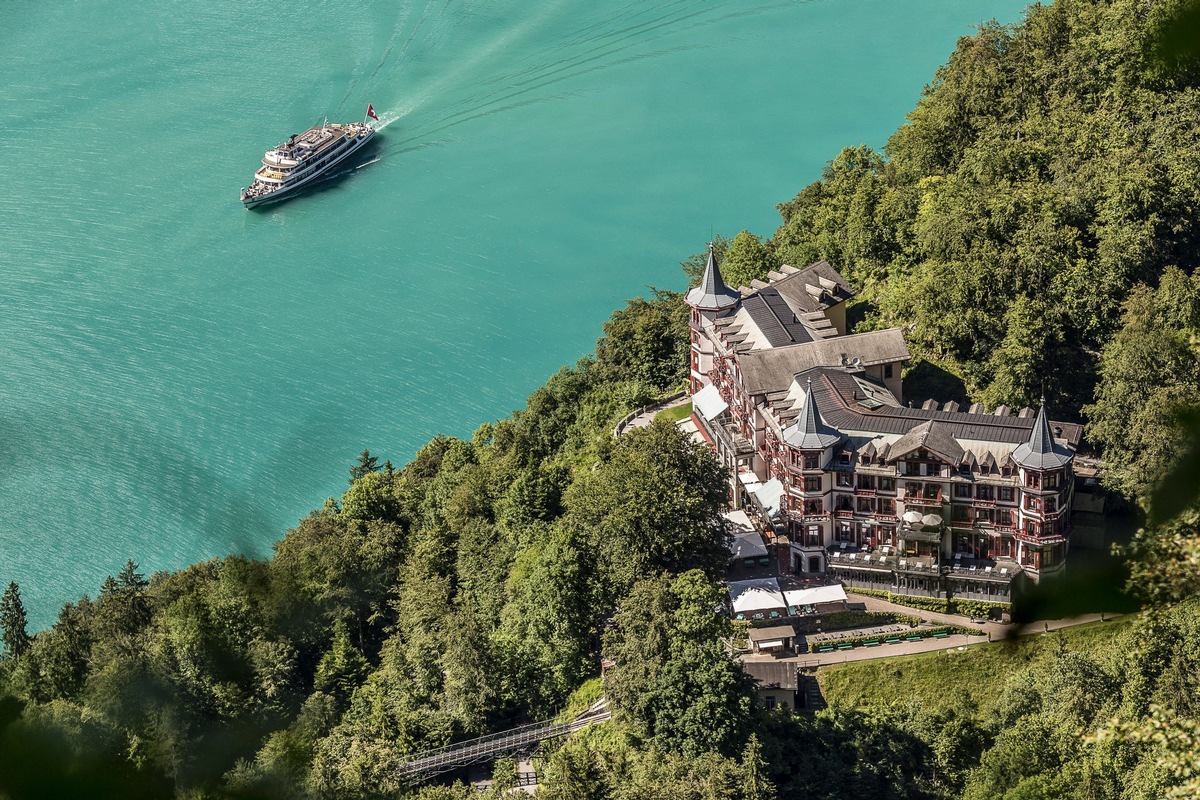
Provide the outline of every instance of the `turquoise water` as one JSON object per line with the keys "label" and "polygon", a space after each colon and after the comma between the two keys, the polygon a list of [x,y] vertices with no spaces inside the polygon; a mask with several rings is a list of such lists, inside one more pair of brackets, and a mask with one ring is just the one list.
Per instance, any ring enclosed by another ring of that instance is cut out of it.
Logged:
{"label": "turquoise water", "polygon": [[[0,581],[19,580],[35,626],[49,624],[59,603],[90,592],[132,556],[149,572],[231,552],[263,553],[300,515],[345,488],[346,470],[364,447],[399,464],[437,432],[467,436],[480,422],[508,414],[553,371],[589,351],[608,313],[649,285],[682,288],[678,260],[701,249],[710,232],[773,231],[776,203],[791,197],[845,144],[883,144],[956,41],[985,18],[1016,21],[1023,4],[1009,0],[908,0],[589,2],[583,0],[284,4],[244,0],[41,3],[11,0],[0,9],[0,493]],[[288,203],[249,213],[236,200],[265,148],[321,119],[360,119],[371,101],[385,121],[375,161]]]}

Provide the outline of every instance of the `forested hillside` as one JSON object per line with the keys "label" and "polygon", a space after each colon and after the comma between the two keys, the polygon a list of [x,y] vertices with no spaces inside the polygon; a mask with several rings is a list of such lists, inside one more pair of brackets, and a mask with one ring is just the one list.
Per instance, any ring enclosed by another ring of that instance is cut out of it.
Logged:
{"label": "forested hillside", "polygon": [[[132,561],[92,597],[65,606],[51,629],[29,635],[15,584],[0,599],[0,798],[129,797],[395,798],[408,794],[395,769],[407,754],[551,715],[596,693],[602,657],[612,660],[604,685],[615,717],[550,750],[541,796],[557,800],[836,798],[1158,798],[1200,772],[1196,699],[1200,692],[1200,647],[1195,603],[1175,605],[1197,591],[1196,477],[1200,448],[1177,409],[1200,396],[1200,279],[1195,271],[1200,234],[1200,68],[1166,68],[1153,55],[1155,33],[1176,3],[1061,1],[1031,8],[1027,22],[964,39],[882,155],[862,147],[843,150],[814,184],[780,207],[784,223],[767,241],[744,232],[722,246],[726,278],[743,284],[778,264],[828,258],[862,291],[856,314],[866,326],[900,325],[918,357],[961,378],[965,392],[990,404],[1034,405],[1044,391],[1057,414],[1083,414],[1111,466],[1107,480],[1128,497],[1155,495],[1153,527],[1139,537],[1137,578],[1158,611],[1124,624],[1099,653],[1072,643],[1003,677],[936,675],[945,703],[898,699],[920,676],[898,668],[870,674],[855,701],[808,718],[765,711],[720,641],[737,633],[719,608],[726,540],[714,521],[725,494],[714,456],[662,422],[614,439],[611,425],[624,414],[683,385],[687,368],[687,309],[674,293],[631,302],[611,317],[594,355],[552,376],[513,417],[480,426],[470,441],[438,436],[401,469],[364,452],[343,495],[301,520],[263,561],[232,556],[148,577]],[[415,792],[425,800],[477,797],[467,787],[445,785]],[[987,683],[996,698],[985,705],[954,695],[960,677],[976,692]]]}
{"label": "forested hillside", "polygon": [[[1096,378],[1111,379],[1102,351],[1123,326],[1126,303],[1139,316],[1139,285],[1155,287],[1173,267],[1191,274],[1200,258],[1200,71],[1192,61],[1173,69],[1156,57],[1155,40],[1181,2],[1062,0],[1030,7],[1025,23],[1011,27],[987,25],[974,37],[962,40],[882,154],[864,146],[846,148],[831,161],[820,179],[780,206],[782,225],[765,241],[745,231],[730,242],[725,273],[734,284],[761,276],[778,262],[801,266],[825,257],[861,289],[867,326],[901,326],[915,355],[959,376],[971,398],[992,406],[1036,406],[1043,392],[1057,414],[1076,417],[1096,396]],[[1168,394],[1200,386],[1193,353],[1184,370],[1165,376]],[[1193,280],[1191,314],[1171,315],[1170,326],[1196,328]],[[1152,368],[1151,386],[1165,370]]]}
{"label": "forested hillside", "polygon": [[[305,518],[279,542],[271,560],[222,559],[146,579],[132,562],[93,598],[65,606],[52,629],[26,637],[17,587],[11,587],[0,610],[7,652],[0,664],[0,695],[11,694],[0,710],[0,796],[76,796],[85,786],[126,798],[134,785],[148,796],[232,791],[269,796],[392,797],[400,789],[394,766],[408,753],[555,713],[582,682],[599,673],[602,630],[619,604],[630,615],[663,574],[687,574],[713,622],[712,582],[725,562],[724,532],[713,523],[724,494],[716,458],[663,423],[612,440],[612,425],[623,413],[681,384],[686,366],[686,312],[676,295],[633,301],[610,320],[596,355],[554,375],[513,418],[479,427],[471,441],[437,437],[400,471],[364,452],[344,496]],[[732,717],[719,744],[734,753],[746,734]],[[712,643],[699,643],[731,677],[740,674]],[[736,703],[729,713],[745,716],[750,706]]]}

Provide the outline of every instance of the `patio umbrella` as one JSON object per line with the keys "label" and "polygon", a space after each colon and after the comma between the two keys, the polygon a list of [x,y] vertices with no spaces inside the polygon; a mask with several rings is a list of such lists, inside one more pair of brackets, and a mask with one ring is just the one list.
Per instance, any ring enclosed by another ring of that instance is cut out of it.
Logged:
{"label": "patio umbrella", "polygon": [[911,523],[916,523],[921,521],[922,515],[919,511],[913,510],[909,510],[902,515],[902,519],[906,522]]}
{"label": "patio umbrella", "polygon": [[921,518],[922,525],[932,527],[940,526],[942,523],[942,519],[939,515],[933,514],[928,514]]}

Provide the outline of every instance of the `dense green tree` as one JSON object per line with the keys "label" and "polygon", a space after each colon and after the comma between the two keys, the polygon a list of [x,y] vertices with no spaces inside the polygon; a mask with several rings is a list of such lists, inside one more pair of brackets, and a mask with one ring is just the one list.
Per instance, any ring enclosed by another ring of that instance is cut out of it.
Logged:
{"label": "dense green tree", "polygon": [[628,591],[638,578],[664,570],[680,572],[698,567],[715,579],[724,567],[728,553],[728,540],[717,515],[727,493],[725,472],[710,448],[695,444],[673,425],[659,421],[647,427],[627,432],[612,450],[607,460],[574,481],[566,496],[568,519],[586,533],[599,555],[601,576],[612,599]]}
{"label": "dense green tree", "polygon": [[379,471],[378,462],[378,458],[372,455],[368,449],[364,449],[360,455],[358,461],[349,471],[350,475],[349,482],[352,484],[369,474]]}
{"label": "dense green tree", "polygon": [[660,391],[674,389],[686,381],[688,365],[688,308],[678,293],[654,290],[650,300],[635,298],[623,309],[613,314],[604,326],[605,335],[596,345],[596,367],[605,381],[640,381]]}
{"label": "dense green tree", "polygon": [[1174,463],[1187,439],[1177,412],[1200,397],[1200,348],[1195,343],[1200,333],[1200,274],[1189,277],[1179,270],[1167,270],[1157,290],[1142,286],[1135,288],[1125,303],[1121,329],[1103,351],[1096,403],[1087,407],[1089,439],[1101,447],[1108,470],[1105,478],[1111,486],[1130,497],[1146,497],[1161,474],[1164,465]]}
{"label": "dense green tree", "polygon": [[30,647],[30,639],[27,629],[27,618],[17,582],[10,582],[0,601],[0,629],[2,629],[2,640],[6,654],[11,658],[20,658]]}
{"label": "dense green tree", "polygon": [[671,579],[665,576],[640,580],[620,603],[620,609],[604,636],[604,655],[615,664],[606,674],[606,692],[615,714],[639,735],[654,742],[658,748],[692,757],[711,751],[732,755],[741,751],[751,730],[753,702],[750,680],[726,652],[724,640],[733,636],[732,622],[722,611],[722,592],[697,569]]}
{"label": "dense green tree", "polygon": [[750,286],[753,280],[767,280],[768,272],[777,266],[771,246],[755,235],[746,230],[741,230],[731,241],[720,263],[720,270],[727,285],[734,287]]}
{"label": "dense green tree", "polygon": [[330,696],[341,703],[345,703],[355,689],[363,680],[370,671],[368,662],[351,641],[350,635],[344,622],[340,621],[334,624],[332,641],[328,650],[319,662],[314,679],[314,689]]}

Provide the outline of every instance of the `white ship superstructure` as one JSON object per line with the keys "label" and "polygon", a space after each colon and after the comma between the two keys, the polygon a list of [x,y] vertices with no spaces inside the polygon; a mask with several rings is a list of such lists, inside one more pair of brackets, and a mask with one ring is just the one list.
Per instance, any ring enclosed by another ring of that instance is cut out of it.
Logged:
{"label": "white ship superstructure", "polygon": [[333,123],[326,122],[299,134],[294,134],[285,142],[266,152],[250,186],[242,189],[241,199],[246,208],[278,201],[292,196],[305,186],[312,184],[369,142],[377,131],[367,122]]}

